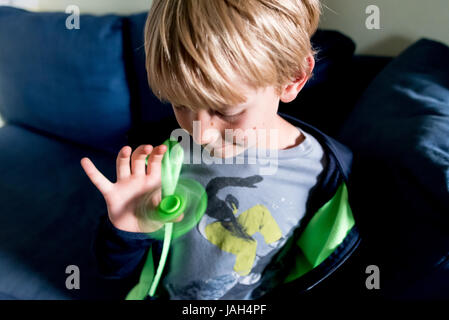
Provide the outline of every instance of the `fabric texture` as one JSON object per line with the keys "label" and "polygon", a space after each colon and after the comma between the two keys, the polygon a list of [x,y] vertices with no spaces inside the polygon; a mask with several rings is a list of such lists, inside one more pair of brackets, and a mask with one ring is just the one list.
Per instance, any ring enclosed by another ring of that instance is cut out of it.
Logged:
{"label": "fabric texture", "polygon": [[[84,155],[90,158],[104,175],[111,179],[115,174],[115,163],[107,153],[81,148],[79,146],[59,141],[15,125],[6,124],[0,131],[0,150],[5,151],[0,153],[0,193],[2,197],[2,206],[0,212],[0,291],[18,299],[32,300],[99,299],[119,299],[127,292],[128,286],[125,281],[105,280],[100,277],[92,249],[92,245],[101,213],[106,209],[103,197],[84,173],[79,161]],[[66,278],[70,275],[65,273],[66,268],[71,265],[78,266],[80,273],[80,290],[68,290],[66,286]]]}
{"label": "fabric texture", "polygon": [[[306,274],[298,279],[284,283],[289,274],[297,269],[297,256],[302,254],[299,246],[291,245],[304,230],[313,217],[315,212],[335,197],[337,190],[342,183],[349,183],[352,160],[352,154],[349,149],[334,139],[324,134],[319,130],[308,124],[285,114],[279,114],[283,117],[300,128],[306,128],[320,144],[327,156],[325,169],[313,191],[309,196],[307,203],[307,212],[298,228],[296,228],[294,236],[290,238],[280,252],[275,255],[263,274],[263,282],[255,288],[255,296],[277,300],[281,298],[287,299],[293,295],[309,293],[310,289],[321,283],[337,270],[348,259],[359,246],[360,236],[356,226],[352,227],[342,242],[322,263]],[[132,288],[137,283],[145,261],[151,261],[158,264],[160,256],[161,241],[151,244],[155,245],[152,257],[144,257],[139,264],[133,263],[130,268],[122,268],[131,261],[139,261],[132,258],[134,255],[142,257],[147,249],[148,241],[141,241],[141,246],[135,246],[136,240],[136,235],[121,231],[112,227],[100,227],[96,242],[96,248],[103,248],[107,250],[103,253],[97,252],[97,259],[105,259],[106,263],[99,261],[98,266],[104,266],[110,261],[116,268],[110,268],[108,272],[109,277],[121,278],[124,282],[132,283]],[[167,290],[158,290],[164,286],[159,286],[155,299],[169,299]],[[103,216],[103,226],[108,226],[107,216]],[[166,276],[170,267],[164,269],[163,279]],[[348,283],[348,279],[339,279]],[[361,268],[353,265],[352,269]]]}
{"label": "fabric texture", "polygon": [[[315,185],[325,165],[326,158],[322,148],[315,138],[303,130],[299,128],[306,138],[303,142],[293,148],[282,150],[247,149],[244,153],[236,157],[227,159],[230,163],[222,163],[226,159],[218,159],[219,163],[206,164],[205,160],[192,157],[192,163],[184,164],[180,177],[197,180],[205,187],[208,197],[207,210],[197,226],[185,235],[173,240],[170,256],[170,269],[163,282],[172,299],[254,299],[252,292],[258,284],[264,269],[298,226],[306,211],[306,205],[310,191]],[[185,144],[181,141],[187,155],[195,148],[190,144]]]}
{"label": "fabric texture", "polygon": [[[258,286],[264,269],[299,225],[306,210],[306,205],[310,191],[316,184],[327,162],[323,149],[317,140],[310,134],[299,128],[306,138],[302,143],[293,148],[282,150],[275,156],[267,153],[259,155],[260,159],[249,160],[253,154],[247,149],[241,156],[242,164],[218,164],[212,165],[196,164],[193,156],[191,164],[184,164],[180,178],[191,178],[200,182],[205,188],[208,195],[208,209],[198,225],[186,234],[173,240],[169,257],[161,284],[172,299],[254,299],[260,296],[252,296],[252,291]],[[113,227],[109,222],[105,221],[97,238],[96,255],[104,275],[121,278],[130,277],[136,280],[143,264],[145,252],[153,244],[153,260],[156,265],[161,253],[162,241],[151,239],[145,234],[123,232]],[[261,165],[256,161],[264,161],[267,166],[268,160],[278,161],[278,170],[261,176]],[[258,290],[258,294],[265,292]]]}
{"label": "fabric texture", "polygon": [[68,14],[56,12],[49,13],[31,12],[15,8],[0,6],[0,104],[0,111],[5,121],[38,130],[42,133],[115,154],[126,142],[126,134],[131,125],[128,83],[126,78],[123,51],[122,18],[114,15],[97,16],[89,15],[80,15],[80,29],[66,29]]}
{"label": "fabric texture", "polygon": [[448,231],[449,219],[449,103],[449,66],[447,62],[449,46],[427,39],[421,39],[396,58],[377,76],[364,93],[343,127],[339,139],[353,150],[356,156],[354,162],[354,197],[357,201],[356,211],[362,212],[359,227],[373,250],[373,261],[377,260],[386,284],[385,291],[394,296],[424,297],[428,298],[446,296],[449,291],[449,235]]}

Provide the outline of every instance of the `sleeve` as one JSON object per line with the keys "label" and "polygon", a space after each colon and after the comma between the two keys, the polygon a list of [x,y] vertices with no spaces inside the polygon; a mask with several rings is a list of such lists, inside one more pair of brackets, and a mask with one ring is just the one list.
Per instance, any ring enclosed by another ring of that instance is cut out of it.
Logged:
{"label": "sleeve", "polygon": [[161,245],[161,241],[149,238],[147,234],[143,233],[137,233],[124,231],[116,228],[110,221],[107,214],[101,216],[93,246],[93,252],[96,260],[98,271],[102,277],[110,279],[120,279],[138,276],[143,265],[148,249],[152,246],[156,246],[156,251],[160,251]]}

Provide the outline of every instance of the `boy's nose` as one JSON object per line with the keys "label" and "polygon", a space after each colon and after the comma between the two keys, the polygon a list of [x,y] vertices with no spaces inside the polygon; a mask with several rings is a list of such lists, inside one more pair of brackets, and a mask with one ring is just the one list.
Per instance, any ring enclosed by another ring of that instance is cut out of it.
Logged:
{"label": "boy's nose", "polygon": [[212,144],[219,138],[220,134],[217,128],[212,126],[212,118],[208,110],[202,109],[195,113],[193,125],[193,138],[196,143],[201,145],[208,144]]}

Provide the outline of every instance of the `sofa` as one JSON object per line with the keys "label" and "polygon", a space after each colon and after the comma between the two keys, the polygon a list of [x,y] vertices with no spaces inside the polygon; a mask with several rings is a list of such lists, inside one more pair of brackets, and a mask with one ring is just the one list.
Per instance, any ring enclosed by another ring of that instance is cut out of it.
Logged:
{"label": "sofa", "polygon": [[[98,274],[92,248],[99,219],[106,211],[104,199],[85,174],[80,164],[81,157],[89,157],[105,176],[115,182],[115,158],[120,148],[126,144],[134,148],[143,143],[160,144],[177,125],[171,107],[156,99],[147,84],[143,43],[143,28],[147,13],[128,15],[80,15],[80,29],[66,29],[67,14],[60,12],[33,12],[0,5],[0,114],[5,123],[0,132],[0,299],[53,300],[122,300],[133,284],[116,279],[105,279]],[[448,299],[449,261],[449,68],[444,58],[449,55],[449,47],[429,39],[420,39],[397,57],[380,57],[356,55],[353,40],[337,31],[319,29],[311,40],[318,52],[315,73],[294,102],[280,105],[279,111],[306,121],[350,147],[354,153],[353,185],[354,215],[359,226],[363,243],[352,262],[351,258],[339,268],[346,274],[341,286],[350,278],[358,281],[356,290],[364,291],[367,265],[377,265],[381,273],[381,288],[376,295],[390,299]],[[80,273],[79,288],[67,286],[71,266],[76,266]],[[328,279],[317,289],[325,291]]]}

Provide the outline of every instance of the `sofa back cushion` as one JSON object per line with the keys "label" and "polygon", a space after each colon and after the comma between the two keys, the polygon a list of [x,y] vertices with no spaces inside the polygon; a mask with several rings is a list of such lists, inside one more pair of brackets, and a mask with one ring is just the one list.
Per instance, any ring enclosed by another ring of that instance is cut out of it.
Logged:
{"label": "sofa back cushion", "polygon": [[133,14],[132,15],[125,17],[125,35],[126,33],[128,42],[127,49],[131,51],[129,55],[130,61],[129,65],[131,68],[130,73],[132,73],[135,82],[135,86],[133,86],[134,101],[136,104],[136,116],[141,120],[145,121],[156,122],[168,116],[173,115],[171,105],[161,103],[152,92],[148,84],[145,63],[144,32],[144,27],[147,16],[147,12],[143,13]]}
{"label": "sofa back cushion", "polygon": [[[393,288],[404,290],[408,296],[423,296],[424,291],[435,293],[442,284],[440,280],[449,279],[449,260],[447,254],[449,246],[449,236],[447,230],[449,222],[449,66],[447,62],[449,47],[436,41],[421,39],[396,58],[381,71],[363,94],[342,128],[340,140],[351,148],[355,154],[352,178],[352,194],[358,204],[355,212],[366,243],[371,244],[378,252],[384,263],[383,272],[400,283]],[[425,280],[426,288],[418,287],[417,280],[433,278],[433,282]],[[443,272],[445,276],[435,277],[436,272]],[[445,290],[449,289],[449,283],[445,282]],[[415,283],[414,289],[409,288]]]}
{"label": "sofa back cushion", "polygon": [[6,121],[39,130],[41,132],[106,151],[116,153],[119,147],[126,143],[126,136],[131,124],[129,104],[130,99],[123,58],[123,47],[122,18],[114,15],[97,16],[89,15],[80,15],[80,29],[66,29],[66,20],[70,14],[56,12],[52,13],[30,12],[24,10],[2,6],[0,12],[0,112]]}

